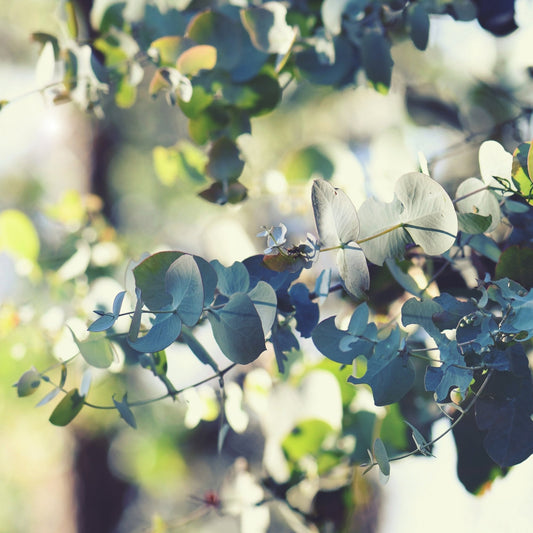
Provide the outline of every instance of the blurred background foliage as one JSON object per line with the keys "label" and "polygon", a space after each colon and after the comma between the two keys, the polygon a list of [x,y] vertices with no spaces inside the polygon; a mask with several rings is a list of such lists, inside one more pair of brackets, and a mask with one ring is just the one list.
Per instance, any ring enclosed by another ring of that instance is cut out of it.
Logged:
{"label": "blurred background foliage", "polygon": [[[134,432],[114,412],[86,411],[66,429],[52,426],[47,419],[51,404],[33,410],[37,395],[17,402],[12,385],[30,365],[41,370],[69,358],[77,351],[66,325],[81,336],[94,309],[109,308],[114,294],[129,284],[128,262],[162,249],[182,250],[227,264],[261,252],[263,243],[254,237],[261,227],[285,222],[294,242],[313,229],[310,196],[311,177],[323,176],[344,189],[358,207],[369,194],[390,201],[394,179],[419,167],[419,151],[427,158],[432,176],[453,194],[460,179],[478,175],[478,145],[487,138],[498,139],[509,151],[531,136],[531,60],[533,8],[527,0],[516,2],[517,30],[502,38],[492,35],[501,31],[467,13],[464,21],[453,20],[449,13],[431,16],[428,48],[422,51],[406,36],[395,39],[390,51],[394,64],[390,86],[369,83],[359,71],[356,85],[340,83],[335,77],[322,87],[315,82],[332,72],[313,71],[308,80],[285,76],[282,100],[273,111],[251,119],[251,132],[236,137],[244,167],[239,182],[247,188],[247,200],[220,206],[197,195],[212,183],[204,170],[209,153],[190,140],[187,116],[162,97],[150,98],[150,76],[145,75],[136,90],[135,104],[130,106],[126,90],[115,102],[113,94],[101,96],[101,118],[70,104],[52,105],[47,94],[40,94],[39,63],[41,47],[29,38],[35,32],[62,35],[60,3],[50,0],[0,2],[0,70],[2,81],[0,98],[10,102],[0,112],[0,176],[3,194],[0,200],[0,358],[0,408],[3,424],[0,458],[0,530],[8,532],[82,532],[179,531],[238,531],[242,508],[255,511],[257,500],[285,498],[331,525],[324,531],[337,531],[344,512],[353,515],[348,531],[375,531],[381,498],[374,479],[351,474],[331,456],[348,450],[352,461],[363,461],[376,433],[399,451],[407,446],[407,433],[395,406],[375,409],[371,398],[347,384],[335,365],[318,357],[313,347],[302,342],[302,352],[291,356],[286,375],[278,375],[273,352],[265,355],[248,370],[234,370],[227,378],[225,409],[231,428],[221,454],[217,453],[220,401],[217,383],[189,390],[175,402],[168,400],[136,409],[138,429]],[[148,370],[129,365],[128,354],[121,352],[112,377],[93,371],[91,397],[107,399],[133,389],[139,397],[153,397],[165,390]],[[282,452],[293,474],[314,471],[308,490],[288,497],[276,484],[253,501],[254,482],[247,477],[249,470],[260,478],[263,461],[270,461],[270,473],[284,466],[275,457]],[[210,375],[185,349],[167,350],[168,376],[178,390]],[[394,301],[402,295],[376,273],[371,300],[384,323],[397,312]],[[273,507],[270,531],[307,531],[302,516],[283,503]],[[157,13],[188,7],[188,1],[147,2],[161,35],[170,33]],[[209,491],[230,490],[237,491],[237,512],[220,512]],[[427,430],[439,413],[427,409],[421,396],[407,408],[423,413]],[[322,312],[349,316],[351,303],[338,298]],[[84,368],[76,363],[69,365],[69,379],[80,381]],[[287,407],[305,406],[311,425]],[[426,3],[468,8],[474,4],[459,1]],[[125,3],[130,12],[145,8],[144,1]],[[94,2],[99,13],[117,2]],[[208,336],[202,341],[224,362]],[[311,510],[309,497],[322,489]],[[306,463],[309,453],[316,459],[312,465]],[[283,409],[283,424],[275,417]]]}

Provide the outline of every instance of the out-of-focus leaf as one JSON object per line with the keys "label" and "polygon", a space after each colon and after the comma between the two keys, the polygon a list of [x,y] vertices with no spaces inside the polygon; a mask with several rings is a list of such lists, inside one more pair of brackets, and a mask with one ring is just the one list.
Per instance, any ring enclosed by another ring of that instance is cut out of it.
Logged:
{"label": "out-of-focus leaf", "polygon": [[71,329],[72,336],[82,356],[88,364],[97,368],[108,368],[114,360],[114,354],[110,343],[106,336],[92,336],[87,340],[79,341]]}
{"label": "out-of-focus leaf", "polygon": [[228,184],[217,182],[213,183],[209,188],[199,193],[199,196],[210,202],[221,205],[228,203],[233,204],[241,203],[247,196],[247,188],[238,181],[235,181]]}
{"label": "out-of-focus leaf", "polygon": [[217,67],[226,70],[230,70],[237,66],[243,54],[243,43],[242,34],[243,30],[239,23],[224,14],[207,9],[201,12],[192,19],[187,28],[186,36],[199,44],[213,46],[217,51]]}
{"label": "out-of-focus leaf", "polygon": [[215,180],[221,182],[227,182],[236,180],[241,174],[244,167],[244,162],[240,156],[240,151],[234,141],[224,137],[213,143],[208,153],[208,162],[206,166],[206,173]]}
{"label": "out-of-focus leaf", "polygon": [[134,415],[129,406],[127,399],[127,393],[125,393],[121,401],[116,400],[113,394],[112,399],[114,404],[118,411],[121,418],[130,426],[135,429],[137,428],[136,421]]}
{"label": "out-of-focus leaf", "polygon": [[410,37],[417,49],[424,51],[427,47],[429,34],[430,21],[428,13],[422,4],[414,4],[408,11],[408,21],[410,28]]}
{"label": "out-of-focus leaf", "polygon": [[38,234],[32,222],[23,212],[13,209],[6,209],[0,213],[0,251],[5,251],[17,257],[27,259],[34,263],[38,258],[40,246]]}
{"label": "out-of-focus leaf", "polygon": [[79,393],[78,389],[76,388],[70,390],[62,400],[57,405],[50,416],[49,420],[53,425],[60,426],[66,426],[77,416],[83,407],[84,403],[84,398]]}
{"label": "out-of-focus leaf", "polygon": [[241,10],[241,19],[244,26],[248,32],[253,43],[257,48],[263,52],[270,54],[286,54],[290,49],[295,38],[295,30],[286,23],[287,8],[278,2],[271,1],[256,7],[251,7]]}
{"label": "out-of-focus leaf", "polygon": [[23,373],[15,385],[13,385],[17,387],[17,393],[19,397],[23,397],[28,396],[34,393],[40,385],[41,381],[41,376],[39,372],[33,367],[31,369]]}
{"label": "out-of-focus leaf", "polygon": [[393,62],[390,51],[390,43],[384,35],[374,31],[365,33],[361,45],[362,61],[368,81],[371,82],[374,87],[378,92],[387,93],[390,86],[392,72]]}
{"label": "out-of-focus leaf", "polygon": [[40,407],[47,404],[48,403],[52,400],[61,392],[61,388],[54,388],[39,401],[36,405],[36,407]]}
{"label": "out-of-focus leaf", "polygon": [[290,461],[296,462],[308,455],[314,457],[318,455],[325,440],[333,431],[332,426],[325,421],[318,419],[310,419],[302,421],[286,436],[281,445],[285,454]]}
{"label": "out-of-focus leaf", "polygon": [[533,288],[533,248],[529,247],[512,246],[503,251],[496,266],[495,279],[509,278],[515,281],[527,289]]}
{"label": "out-of-focus leaf", "polygon": [[335,169],[333,163],[329,157],[321,150],[320,146],[312,145],[290,153],[282,163],[281,170],[288,181],[298,183],[303,182],[307,182],[310,176],[317,174],[326,180],[332,177]]}
{"label": "out-of-focus leaf", "polygon": [[330,63],[324,60],[318,46],[305,48],[302,51],[294,52],[296,65],[303,75],[311,82],[315,84],[322,85],[342,86],[352,82],[356,71],[359,69],[361,61],[359,51],[352,45],[348,39],[341,34],[333,38],[334,63]]}
{"label": "out-of-focus leaf", "polygon": [[159,66],[164,66],[175,67],[178,59],[183,53],[195,45],[194,40],[179,36],[164,36],[152,42],[148,50],[148,54],[157,61]]}
{"label": "out-of-focus leaf", "polygon": [[215,67],[217,60],[217,50],[213,46],[207,45],[198,45],[192,47],[181,53],[176,63],[176,67],[181,74],[194,76],[201,70],[209,70]]}
{"label": "out-of-focus leaf", "polygon": [[171,186],[178,180],[188,179],[196,183],[203,183],[206,181],[204,171],[207,160],[207,156],[193,144],[187,141],[180,141],[175,146],[167,148],[162,146],[156,146],[152,152],[155,170],[158,177],[163,184],[167,186]]}

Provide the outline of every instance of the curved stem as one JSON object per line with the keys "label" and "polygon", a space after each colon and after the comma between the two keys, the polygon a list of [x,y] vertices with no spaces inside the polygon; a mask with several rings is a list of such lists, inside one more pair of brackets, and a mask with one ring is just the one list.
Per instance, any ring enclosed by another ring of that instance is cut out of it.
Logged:
{"label": "curved stem", "polygon": [[397,229],[404,227],[404,223],[399,223],[395,225],[374,235],[367,237],[357,241],[358,243],[359,244],[375,239],[392,232],[396,230]]}
{"label": "curved stem", "polygon": [[[163,395],[157,397],[144,400],[139,400],[127,403],[129,407],[134,407],[146,405],[160,401],[170,397],[174,398],[185,391],[196,387],[218,378],[220,379],[237,365],[237,363],[233,363],[213,375],[206,378],[198,382],[173,392],[168,392]],[[113,405],[98,405],[84,400],[84,405],[91,408],[101,410],[114,410],[117,408]],[[69,392],[64,387],[60,387],[51,380],[48,380],[50,384],[59,389],[65,394]]]}
{"label": "curved stem", "polygon": [[[417,449],[402,455],[390,458],[389,462],[400,460],[417,454],[433,445],[440,440],[452,430],[466,415],[474,405],[486,387],[493,373],[492,369],[487,372],[485,380],[477,392],[473,392],[473,397],[467,407],[462,411],[460,415],[444,432],[434,439],[422,445],[417,445]],[[359,465],[362,466],[375,466],[379,464],[373,461],[372,465]]]}

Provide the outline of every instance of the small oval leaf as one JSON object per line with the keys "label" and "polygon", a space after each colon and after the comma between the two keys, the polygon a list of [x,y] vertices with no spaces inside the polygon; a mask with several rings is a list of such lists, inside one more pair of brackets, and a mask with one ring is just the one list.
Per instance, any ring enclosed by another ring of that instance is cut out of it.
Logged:
{"label": "small oval leaf", "polygon": [[84,404],[84,398],[79,393],[77,388],[76,388],[69,391],[56,407],[50,416],[49,420],[53,425],[60,426],[66,426],[74,419],[81,410]]}

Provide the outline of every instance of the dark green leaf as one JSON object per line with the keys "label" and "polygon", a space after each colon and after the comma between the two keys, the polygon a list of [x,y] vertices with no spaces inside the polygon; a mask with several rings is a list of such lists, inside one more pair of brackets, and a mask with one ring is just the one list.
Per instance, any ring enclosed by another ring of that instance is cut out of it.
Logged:
{"label": "dark green leaf", "polygon": [[495,274],[496,279],[509,278],[515,281],[527,289],[533,288],[533,248],[525,246],[512,246],[503,251],[497,264]]}
{"label": "dark green leaf", "polygon": [[372,31],[365,34],[361,45],[362,61],[367,78],[378,92],[387,93],[390,86],[393,63],[390,51],[390,44],[386,37],[380,33]]}
{"label": "dark green leaf", "polygon": [[60,426],[66,426],[76,417],[83,407],[84,403],[84,398],[79,393],[77,388],[71,389],[55,408],[50,416],[49,420],[53,425]]}
{"label": "dark green leaf", "polygon": [[236,181],[228,184],[217,182],[213,183],[209,188],[199,193],[199,196],[212,203],[223,205],[227,203],[234,204],[240,203],[242,201],[247,197],[247,188],[239,182]]}
{"label": "dark green leaf", "polygon": [[459,230],[465,233],[472,234],[484,233],[491,226],[492,222],[492,215],[484,216],[473,213],[457,213],[458,222]]}
{"label": "dark green leaf", "polygon": [[259,316],[249,296],[241,293],[237,293],[232,295],[223,309],[210,312],[208,318],[213,330],[214,337],[222,351],[231,361],[241,364],[247,364],[252,362],[266,349],[261,321]]}

